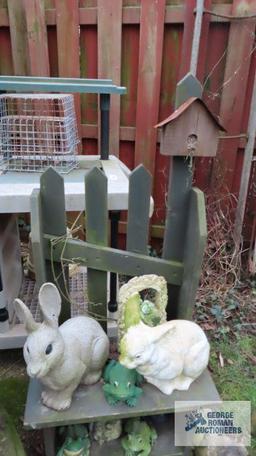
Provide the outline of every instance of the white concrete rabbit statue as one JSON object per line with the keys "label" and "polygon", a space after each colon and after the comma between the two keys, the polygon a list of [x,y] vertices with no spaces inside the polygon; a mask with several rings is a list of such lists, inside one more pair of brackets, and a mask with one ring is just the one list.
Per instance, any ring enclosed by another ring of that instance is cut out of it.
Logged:
{"label": "white concrete rabbit statue", "polygon": [[30,311],[20,299],[15,299],[15,309],[20,320],[24,321],[28,336],[24,346],[23,352],[27,367],[27,372],[30,377],[34,377],[40,380],[44,387],[41,397],[44,405],[55,410],[63,410],[69,408],[72,398],[72,394],[79,384],[89,385],[97,382],[101,378],[101,373],[109,354],[109,339],[97,321],[86,316],[75,317],[68,320],[58,327],[58,319],[61,308],[61,298],[58,290],[53,283],[44,283],[41,287],[39,293],[39,301],[44,320],[42,324],[35,322]]}
{"label": "white concrete rabbit statue", "polygon": [[143,375],[148,382],[154,385],[163,393],[169,395],[175,390],[187,390],[193,381],[201,374],[208,364],[210,347],[205,334],[201,328],[196,324],[190,321],[184,320],[172,320],[154,327],[150,327],[146,325],[141,321],[137,324],[129,327],[126,333],[120,341],[120,363],[131,369],[135,368],[139,373]]}

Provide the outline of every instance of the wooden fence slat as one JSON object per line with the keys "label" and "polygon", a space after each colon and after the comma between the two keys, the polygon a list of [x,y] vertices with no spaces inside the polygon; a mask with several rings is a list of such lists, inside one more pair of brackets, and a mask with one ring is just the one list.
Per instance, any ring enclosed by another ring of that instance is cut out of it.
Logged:
{"label": "wooden fence slat", "polygon": [[163,247],[163,258],[178,261],[182,261],[184,249],[184,242],[187,224],[188,204],[188,196],[191,188],[192,180],[192,171],[188,166],[184,157],[176,157],[173,161],[172,168],[170,171],[167,207],[166,214],[166,219],[164,240]]}
{"label": "wooden fence slat", "polygon": [[[122,36],[122,0],[115,0],[115,3],[111,0],[98,0],[98,78],[111,78],[115,84],[120,85],[121,83],[121,58]],[[110,128],[109,147],[110,153],[119,156],[119,137],[120,115],[120,96],[116,95],[111,95],[110,114]]]}
{"label": "wooden fence slat", "polygon": [[[203,84],[204,80],[206,64],[206,60],[208,47],[208,41],[210,22],[211,15],[207,14],[203,14],[201,31],[200,40],[199,51],[197,69],[196,76],[199,81]],[[212,10],[212,0],[204,0],[204,8],[208,10]]]}
{"label": "wooden fence slat", "polygon": [[161,76],[161,68],[163,44],[165,6],[165,0],[142,0],[141,5],[140,45],[139,56],[139,67],[138,82],[137,103],[136,126],[135,151],[135,166],[142,163],[151,173],[154,177],[156,146],[157,132],[154,126],[158,122],[159,103]]}
{"label": "wooden fence slat", "polygon": [[[175,285],[181,285],[183,274],[183,263],[170,260],[166,260],[132,252],[100,246],[78,240],[68,239],[69,240],[58,243],[53,253],[53,258],[58,259],[63,249],[63,259],[76,261],[81,264],[94,269],[98,268],[102,271],[112,271],[116,273],[120,273],[132,276],[146,274],[156,274],[163,275],[166,279],[168,283]],[[49,242],[52,236],[44,235],[44,246],[46,258],[50,258],[50,249]],[[97,287],[100,288],[99,282]]]}
{"label": "wooden fence slat", "polygon": [[8,0],[8,11],[10,31],[11,36],[12,54],[13,59],[14,71],[15,75],[24,75],[28,74],[28,65],[27,54],[26,37],[27,39],[26,30],[26,22],[25,18],[24,5],[22,1],[12,0]]}
{"label": "wooden fence slat", "polygon": [[[42,229],[43,233],[59,236],[66,236],[66,219],[65,206],[64,183],[63,178],[52,168],[50,168],[42,174],[40,181],[41,208],[42,220]],[[58,279],[56,285],[58,286],[59,290],[63,292],[66,297],[68,288],[68,271],[66,267],[63,272],[62,267],[59,261],[53,263],[54,271],[54,275],[52,270],[52,263],[50,260],[46,262],[46,273],[47,281],[54,282],[54,276]],[[60,322],[62,322],[69,318],[71,314],[69,300],[62,296],[62,307],[60,317]]]}
{"label": "wooden fence slat", "polygon": [[191,188],[186,237],[183,262],[184,266],[184,273],[179,295],[178,312],[178,318],[183,319],[192,319],[192,314],[195,301],[195,297],[198,286],[201,273],[201,269],[207,237],[206,218],[204,196],[203,192],[196,188]]}
{"label": "wooden fence slat", "polygon": [[[209,38],[210,24],[211,14],[204,14],[202,19],[202,23],[200,41],[198,60],[196,76],[198,80],[203,86],[205,76],[206,64],[209,42]],[[209,171],[211,168],[210,164],[212,159],[207,157],[203,157],[194,159],[195,166],[194,177],[198,185],[201,189],[205,189],[209,184]],[[212,11],[212,0],[204,0],[204,8]],[[202,162],[202,167],[197,165]]]}
{"label": "wooden fence slat", "polygon": [[179,71],[179,81],[189,72],[190,66],[191,49],[192,47],[193,34],[195,18],[194,14],[194,10],[196,7],[196,0],[192,0],[185,2],[184,23],[184,27],[182,43],[181,57],[181,61]]}
{"label": "wooden fence slat", "polygon": [[46,265],[44,256],[43,241],[43,223],[42,218],[41,195],[39,189],[34,189],[32,193],[30,198],[31,212],[31,236],[32,246],[33,260],[35,268],[36,274],[36,281],[39,288],[43,283],[47,281]]}
{"label": "wooden fence slat", "polygon": [[[98,246],[107,246],[108,242],[108,218],[107,195],[107,178],[99,168],[95,167],[85,176],[85,190],[86,224],[86,237],[87,241]],[[87,273],[87,287],[89,304],[88,307],[90,312],[95,313],[106,319],[107,315],[107,272],[88,268]],[[100,321],[100,322],[105,330],[107,329],[107,325],[106,321]]]}
{"label": "wooden fence slat", "polygon": [[11,46],[11,42],[8,29],[4,27],[3,27],[1,28],[0,29],[0,44],[1,42],[0,49],[0,74],[3,75],[13,75],[14,71],[13,70],[13,64]]}
{"label": "wooden fence slat", "polygon": [[147,250],[149,229],[149,220],[150,200],[152,184],[152,178],[149,172],[145,169],[143,165],[139,165],[129,176],[129,193],[128,212],[127,235],[126,247],[128,251],[147,254]]}
{"label": "wooden fence slat", "polygon": [[49,76],[50,72],[49,63],[48,44],[45,18],[44,1],[42,0],[23,0],[25,15],[26,19],[27,37],[28,52],[29,62],[29,66],[30,74],[34,76]]}
{"label": "wooden fence slat", "polygon": [[[79,35],[80,31],[79,18],[79,9],[78,0],[58,0],[56,3],[56,18],[57,38],[58,60],[59,76],[61,77],[80,78],[80,57],[79,53],[80,47]],[[81,135],[81,116],[80,97],[79,93],[74,95],[77,121],[79,136]]]}
{"label": "wooden fence slat", "polygon": [[[222,93],[220,111],[220,119],[227,131],[227,135],[239,135],[241,131],[243,116],[247,84],[251,58],[250,54],[255,44],[255,29],[256,19],[245,21],[232,21],[230,26],[226,64],[224,76],[224,83]],[[221,141],[217,155],[218,159],[214,163],[214,171],[212,175],[213,184],[216,192],[216,183],[221,180],[219,184],[221,190],[226,191],[232,191],[237,154],[237,150],[239,145],[239,138],[235,139],[229,139]],[[241,0],[233,0],[231,15],[256,14],[256,2],[253,0],[249,0],[245,3]],[[218,179],[218,174],[220,167],[222,170],[222,177]]]}

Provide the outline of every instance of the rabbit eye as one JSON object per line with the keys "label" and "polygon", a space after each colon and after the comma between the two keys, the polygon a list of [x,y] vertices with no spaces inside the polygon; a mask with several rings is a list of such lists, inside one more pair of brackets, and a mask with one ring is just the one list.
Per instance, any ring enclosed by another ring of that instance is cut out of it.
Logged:
{"label": "rabbit eye", "polygon": [[30,353],[29,347],[27,345],[27,352]]}
{"label": "rabbit eye", "polygon": [[139,354],[138,354],[134,357],[137,359],[138,359],[142,356]]}
{"label": "rabbit eye", "polygon": [[52,344],[49,344],[46,349],[45,352],[46,355],[50,354],[52,350]]}

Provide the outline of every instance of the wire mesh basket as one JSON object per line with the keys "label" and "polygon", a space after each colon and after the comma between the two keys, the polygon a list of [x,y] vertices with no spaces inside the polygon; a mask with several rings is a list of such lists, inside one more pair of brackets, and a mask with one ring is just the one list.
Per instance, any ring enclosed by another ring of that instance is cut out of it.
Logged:
{"label": "wire mesh basket", "polygon": [[5,170],[12,171],[41,172],[51,166],[61,173],[66,173],[77,166],[77,147],[79,143],[75,113],[73,96],[69,94],[5,94],[0,96],[0,167]]}

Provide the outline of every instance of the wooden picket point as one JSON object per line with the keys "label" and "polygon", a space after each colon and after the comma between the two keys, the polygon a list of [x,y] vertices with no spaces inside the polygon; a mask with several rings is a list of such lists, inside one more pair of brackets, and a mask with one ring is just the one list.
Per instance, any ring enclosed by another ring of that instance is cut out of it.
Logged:
{"label": "wooden picket point", "polygon": [[[107,195],[107,178],[99,168],[95,167],[85,176],[85,196],[86,218],[86,238],[87,242],[101,246],[107,246],[108,242],[108,218]],[[102,326],[106,331],[107,327],[106,316],[107,318],[107,272],[88,268],[87,273],[87,290],[89,303],[88,306],[89,311],[98,315]]]}
{"label": "wooden picket point", "polygon": [[149,229],[149,220],[150,200],[152,184],[152,178],[149,172],[145,169],[143,165],[140,165],[132,172],[129,178],[129,194],[128,211],[127,234],[126,247],[128,251],[147,254],[148,237]]}

